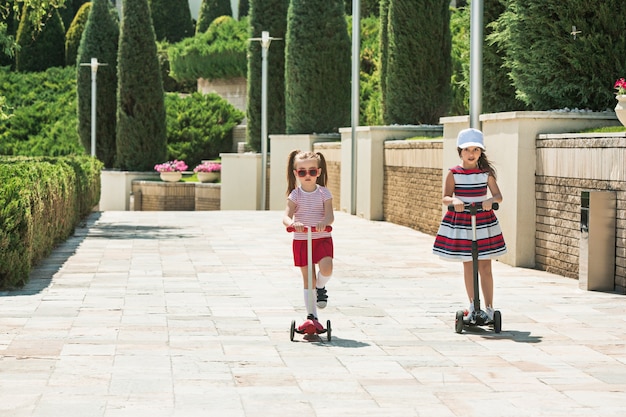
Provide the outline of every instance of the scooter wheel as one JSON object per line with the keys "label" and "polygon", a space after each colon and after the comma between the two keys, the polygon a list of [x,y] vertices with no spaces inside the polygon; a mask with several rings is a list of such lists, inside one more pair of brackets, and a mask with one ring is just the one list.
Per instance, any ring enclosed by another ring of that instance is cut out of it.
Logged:
{"label": "scooter wheel", "polygon": [[455,324],[455,329],[456,333],[462,333],[464,326],[464,311],[459,309],[456,313]]}
{"label": "scooter wheel", "polygon": [[331,335],[332,331],[331,326],[331,321],[329,320],[327,320],[327,329],[326,327],[327,333],[327,341],[330,342],[332,337]]}
{"label": "scooter wheel", "polygon": [[295,320],[292,320],[290,330],[290,341],[293,341],[294,339],[296,323]]}
{"label": "scooter wheel", "polygon": [[501,313],[499,310],[495,310],[497,311],[494,311],[494,331],[495,333],[499,333],[501,332],[502,324],[502,320]]}

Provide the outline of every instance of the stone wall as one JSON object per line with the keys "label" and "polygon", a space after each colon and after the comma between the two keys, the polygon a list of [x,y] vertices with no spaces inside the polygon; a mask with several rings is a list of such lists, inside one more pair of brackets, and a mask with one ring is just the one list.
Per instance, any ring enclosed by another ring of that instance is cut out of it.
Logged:
{"label": "stone wall", "polygon": [[536,197],[537,214],[536,223],[536,268],[572,278],[578,278],[579,273],[580,212],[582,191],[615,191],[617,202],[615,252],[615,291],[626,295],[626,133],[602,135],[578,134],[540,135],[537,140]]}
{"label": "stone wall", "polygon": [[443,144],[441,140],[409,140],[405,141],[385,141],[385,157],[383,202],[384,220],[409,227],[428,234],[435,235],[442,217],[442,180],[441,159]]}
{"label": "stone wall", "polygon": [[135,211],[185,211],[220,210],[220,184],[188,182],[174,182],[152,181],[134,180],[132,184],[133,207],[131,209]]}

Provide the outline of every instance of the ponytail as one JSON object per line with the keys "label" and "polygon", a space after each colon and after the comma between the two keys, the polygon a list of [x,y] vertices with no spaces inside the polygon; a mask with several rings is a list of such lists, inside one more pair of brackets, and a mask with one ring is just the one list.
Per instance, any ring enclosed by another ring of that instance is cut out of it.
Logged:
{"label": "ponytail", "polygon": [[286,191],[287,197],[296,187],[296,178],[293,171],[294,167],[295,157],[301,153],[300,150],[294,150],[288,155],[287,172],[287,193]]}

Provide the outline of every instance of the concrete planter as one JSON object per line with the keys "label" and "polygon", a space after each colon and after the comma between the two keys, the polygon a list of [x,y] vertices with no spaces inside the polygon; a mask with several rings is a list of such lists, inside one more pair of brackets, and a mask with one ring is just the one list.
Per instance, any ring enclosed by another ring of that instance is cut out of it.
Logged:
{"label": "concrete planter", "polygon": [[107,170],[101,170],[101,195],[98,210],[103,211],[113,210],[122,211],[128,211],[130,208],[130,196],[132,189],[132,182],[135,180],[156,180],[160,177],[158,172],[143,172],[129,171]]}

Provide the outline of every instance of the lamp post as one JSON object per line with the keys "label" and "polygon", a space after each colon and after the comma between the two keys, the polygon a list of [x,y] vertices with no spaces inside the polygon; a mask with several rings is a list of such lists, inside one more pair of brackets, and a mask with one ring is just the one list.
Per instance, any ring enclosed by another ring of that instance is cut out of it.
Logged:
{"label": "lamp post", "polygon": [[99,63],[97,58],[91,58],[91,63],[81,63],[80,66],[87,66],[91,67],[91,156],[94,157],[96,156],[96,111],[97,71],[99,66],[108,65],[105,63]]}
{"label": "lamp post", "polygon": [[471,4],[470,45],[470,127],[478,129],[481,129],[479,116],[482,111],[483,65],[482,61],[483,53],[483,29],[484,13],[483,0],[473,0]]}
{"label": "lamp post", "polygon": [[262,48],[262,84],[261,93],[262,97],[261,114],[261,151],[262,155],[261,190],[261,211],[266,209],[267,192],[266,188],[267,176],[267,97],[267,83],[268,63],[267,61],[269,48],[272,40],[279,40],[282,38],[272,38],[268,31],[262,31],[262,35],[261,38],[250,38],[251,41],[260,41]]}

